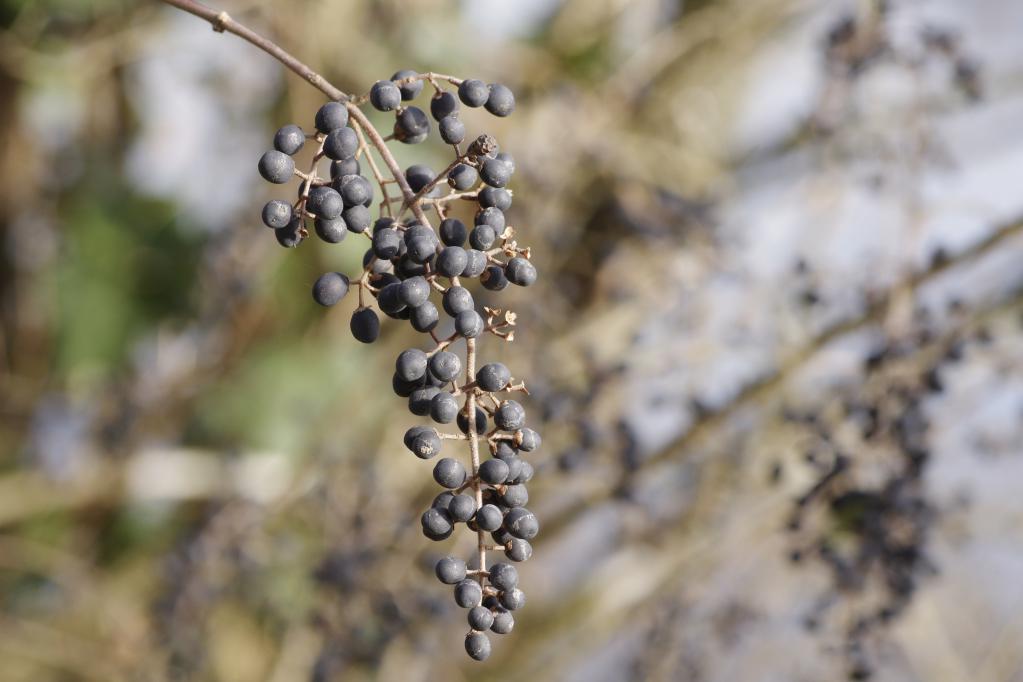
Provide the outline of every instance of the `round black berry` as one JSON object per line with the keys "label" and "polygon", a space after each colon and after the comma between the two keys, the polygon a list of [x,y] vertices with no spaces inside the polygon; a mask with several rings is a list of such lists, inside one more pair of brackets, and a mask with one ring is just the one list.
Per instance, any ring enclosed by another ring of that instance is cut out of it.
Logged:
{"label": "round black berry", "polygon": [[468,258],[464,249],[459,246],[447,246],[442,250],[438,256],[436,264],[437,269],[440,274],[449,277],[456,277],[462,274],[468,262]]}
{"label": "round black berry", "polygon": [[475,338],[482,334],[485,326],[483,318],[474,310],[467,310],[458,314],[455,318],[455,328],[457,333],[466,338]]}
{"label": "round black berry", "polygon": [[464,164],[457,164],[449,173],[447,179],[449,186],[458,191],[464,191],[469,189],[475,185],[479,177],[478,172],[471,166]]}
{"label": "round black berry", "polygon": [[434,386],[426,386],[415,390],[409,396],[408,406],[411,413],[418,416],[424,416],[429,415],[432,398],[439,393],[439,389]]}
{"label": "round black berry", "polygon": [[494,619],[490,609],[482,606],[476,606],[471,608],[468,614],[468,623],[471,629],[480,632],[488,630],[492,624]]}
{"label": "round black berry", "polygon": [[341,196],[332,188],[328,186],[318,186],[312,188],[309,193],[306,204],[309,211],[319,217],[328,220],[341,216],[344,206]]}
{"label": "round black berry", "polygon": [[[501,497],[502,502],[510,508],[523,507],[528,503],[529,498],[526,486],[521,484],[506,485],[505,490]],[[514,478],[509,472],[509,476],[505,481],[510,481]]]}
{"label": "round black berry", "polygon": [[492,609],[494,621],[490,628],[492,632],[499,634],[508,634],[514,629],[514,619],[511,612],[502,607]]}
{"label": "round black berry", "polygon": [[512,175],[512,167],[503,160],[495,158],[487,158],[483,163],[480,171],[480,175],[484,183],[492,187],[501,188],[505,187],[510,180]]}
{"label": "round black berry", "polygon": [[347,234],[347,226],[343,218],[325,219],[317,217],[314,222],[315,231],[319,238],[328,243],[338,243],[342,241]]}
{"label": "round black berry", "polygon": [[319,304],[323,306],[332,306],[342,299],[348,291],[349,287],[349,280],[345,275],[335,272],[328,272],[320,276],[313,285],[312,292],[313,299]]}
{"label": "round black berry", "polygon": [[458,605],[463,608],[469,608],[479,605],[482,599],[482,589],[479,583],[469,578],[466,578],[457,583],[454,590],[455,600]]}
{"label": "round black berry", "polygon": [[411,437],[407,439],[406,445],[412,453],[421,459],[429,459],[438,454],[441,450],[441,440],[436,431],[427,427],[423,427],[413,433],[410,430],[406,435]]}
{"label": "round black berry", "polygon": [[446,556],[438,560],[435,566],[435,573],[438,579],[443,583],[453,585],[465,579],[467,568],[465,562],[453,556]]}
{"label": "round black berry", "polygon": [[505,550],[506,557],[515,562],[523,562],[528,560],[532,555],[532,547],[528,541],[516,538],[513,538],[508,544]]}
{"label": "round black berry", "polygon": [[526,416],[524,408],[518,402],[511,400],[507,400],[502,402],[495,412],[494,417],[495,424],[502,430],[510,431],[514,431],[524,427]]}
{"label": "round black berry", "polygon": [[453,523],[449,513],[445,510],[432,507],[422,514],[421,521],[424,533],[431,539],[443,539],[450,535],[453,530]]}
{"label": "round black berry", "polygon": [[342,213],[342,216],[348,229],[353,232],[358,233],[364,232],[369,227],[371,220],[371,215],[369,209],[361,205],[347,207]]}
{"label": "round black berry", "polygon": [[474,519],[478,528],[485,531],[494,531],[502,526],[502,514],[500,509],[496,506],[492,504],[485,504],[476,511]]}
{"label": "round black berry", "polygon": [[513,284],[520,286],[528,286],[534,283],[537,278],[537,272],[533,264],[527,259],[520,257],[514,257],[509,260],[504,269],[505,277]]}
{"label": "round black berry", "polygon": [[[398,86],[400,90],[402,100],[407,101],[415,99],[423,89],[423,80],[415,80]],[[399,81],[406,78],[417,76],[418,72],[411,70],[400,70],[391,76],[391,81]]]}
{"label": "round black berry", "polygon": [[506,219],[503,211],[495,207],[487,207],[478,211],[475,217],[475,225],[481,225],[485,224],[492,227],[496,233],[500,234],[504,229],[506,225]]}
{"label": "round black berry", "polygon": [[466,240],[467,234],[467,230],[463,222],[454,218],[447,218],[440,223],[439,230],[440,238],[443,243],[448,246],[462,246]]}
{"label": "round black berry", "polygon": [[433,472],[433,476],[436,482],[443,487],[450,489],[456,488],[463,484],[467,476],[465,468],[459,461],[452,458],[443,458],[436,463]]}
{"label": "round black berry", "polygon": [[380,329],[379,318],[373,310],[368,308],[364,308],[354,312],[351,319],[350,327],[353,337],[357,340],[363,343],[372,343],[378,338]]}
{"label": "round black berry", "polygon": [[461,276],[470,277],[477,277],[483,273],[487,266],[487,259],[486,254],[479,250],[470,248],[467,252],[468,261],[465,269]]}
{"label": "round black berry", "polygon": [[484,208],[494,207],[506,212],[512,206],[512,194],[507,190],[502,188],[492,187],[484,187],[479,193],[477,198],[480,206]]}
{"label": "round black berry", "polygon": [[483,390],[489,392],[495,392],[503,390],[509,383],[511,379],[511,374],[507,367],[502,363],[495,362],[485,364],[478,370],[475,378],[478,387]]}
{"label": "round black berry", "polygon": [[[475,430],[477,434],[481,434],[486,431],[487,423],[486,413],[481,409],[477,407],[475,417]],[[456,423],[459,429],[464,433],[468,433],[468,421],[463,411],[457,415]]]}
{"label": "round black berry", "polygon": [[406,169],[404,175],[412,191],[416,194],[436,178],[436,173],[428,166],[421,164],[415,164]]}
{"label": "round black berry", "polygon": [[474,310],[474,301],[472,296],[468,289],[460,286],[452,286],[443,294],[442,303],[444,309],[447,314],[454,317],[464,312]]}
{"label": "round black berry", "polygon": [[393,228],[375,229],[372,239],[373,250],[377,258],[388,260],[397,256],[401,243],[401,237],[398,231]]}
{"label": "round black berry", "polygon": [[396,118],[394,129],[394,136],[400,141],[407,144],[416,144],[425,140],[429,133],[430,125],[427,115],[419,107],[410,106],[399,113]]}
{"label": "round black berry", "polygon": [[357,175],[361,173],[361,168],[357,159],[353,156],[330,162],[330,175],[332,180],[336,180],[346,175],[352,174]]}
{"label": "round black berry", "polygon": [[497,234],[495,230],[492,226],[485,224],[475,226],[469,235],[469,242],[471,247],[480,251],[485,251],[491,248],[494,244],[497,238]]}
{"label": "round black berry", "polygon": [[431,374],[440,380],[446,382],[452,381],[457,377],[461,370],[461,361],[458,356],[453,353],[446,351],[440,351],[430,358],[428,365]]}
{"label": "round black berry", "polygon": [[275,237],[279,244],[286,248],[292,248],[297,246],[303,239],[302,231],[303,227],[303,222],[300,217],[294,216],[287,226],[274,230]]}
{"label": "round black berry", "polygon": [[429,283],[421,276],[416,276],[405,280],[400,284],[399,299],[405,305],[413,308],[423,304],[428,300],[431,288]]}
{"label": "round black berry", "polygon": [[275,149],[288,155],[293,155],[300,151],[305,142],[305,135],[301,128],[293,123],[282,127],[275,133],[273,143]]}
{"label": "round black berry", "polygon": [[346,175],[336,182],[336,186],[343,200],[346,207],[364,204],[367,201],[372,200],[373,194],[373,189],[371,184],[363,177],[359,175]]}
{"label": "round black berry", "polygon": [[510,509],[504,519],[504,528],[513,536],[521,539],[528,540],[533,538],[538,534],[539,526],[537,519],[528,509],[520,507]]}
{"label": "round black berry", "polygon": [[482,106],[488,101],[490,91],[486,83],[477,79],[466,79],[458,86],[458,95],[462,102],[467,106],[475,108]]}
{"label": "round black berry", "polygon": [[480,465],[479,472],[480,479],[489,484],[494,485],[498,485],[504,483],[508,476],[509,470],[508,465],[503,461],[499,459],[491,459],[484,462]]}
{"label": "round black berry", "polygon": [[534,430],[527,428],[523,428],[515,434],[515,444],[518,449],[524,452],[530,452],[539,448],[542,442],[539,434]]}
{"label": "round black berry", "polygon": [[524,592],[520,589],[516,588],[512,588],[503,592],[500,597],[501,605],[510,611],[516,610],[522,608],[525,604],[526,601]]}
{"label": "round black berry", "polygon": [[489,569],[489,582],[500,591],[510,591],[517,587],[518,583],[518,573],[516,568],[511,564],[500,562],[496,562]]}
{"label": "round black berry", "polygon": [[465,640],[465,650],[471,658],[477,661],[484,661],[491,655],[491,644],[486,635],[482,632],[474,632],[467,633]]}
{"label": "round black berry", "polygon": [[315,125],[318,131],[325,134],[328,134],[337,129],[346,126],[349,118],[349,114],[347,108],[342,104],[338,102],[328,102],[321,107],[317,112],[315,116]]}
{"label": "round black berry", "polygon": [[491,84],[489,87],[489,94],[485,104],[487,111],[496,116],[505,117],[511,114],[515,108],[515,101],[514,96],[511,90],[502,84]]}
{"label": "round black berry", "polygon": [[425,376],[427,369],[428,359],[424,351],[417,349],[407,349],[399,354],[396,360],[396,373],[406,381],[415,381],[421,379]]}
{"label": "round black berry", "polygon": [[423,264],[430,260],[436,252],[436,246],[434,242],[431,238],[424,236],[418,236],[410,237],[406,234],[405,242],[407,247],[407,257],[416,264]]}
{"label": "round black berry", "polygon": [[449,503],[447,508],[450,515],[453,520],[459,522],[465,522],[472,518],[476,511],[476,503],[472,496],[465,494],[453,495]]}
{"label": "round black berry", "polygon": [[442,139],[446,144],[457,145],[464,141],[466,132],[464,123],[456,116],[452,115],[441,119],[438,125],[439,132]]}
{"label": "round black berry", "polygon": [[480,281],[486,289],[493,291],[500,291],[506,288],[509,282],[505,274],[504,268],[498,265],[490,265],[480,277]]}
{"label": "round black berry", "polygon": [[454,114],[458,111],[459,107],[457,98],[450,92],[443,91],[436,94],[431,98],[430,107],[431,113],[435,120],[439,121],[446,117]]}
{"label": "round black berry", "polygon": [[398,87],[391,81],[378,81],[371,87],[370,94],[370,101],[373,107],[380,111],[391,111],[399,107],[402,100],[402,94]]}
{"label": "round black berry", "polygon": [[422,333],[426,333],[434,329],[439,322],[439,313],[435,305],[431,301],[427,301],[422,304],[410,310],[410,323],[415,330]]}
{"label": "round black berry", "polygon": [[273,199],[265,204],[262,210],[262,220],[266,226],[275,229],[283,228],[288,225],[292,218],[293,211],[291,204],[285,201],[277,199]]}
{"label": "round black berry", "polygon": [[288,155],[280,151],[272,150],[264,153],[261,157],[258,163],[258,170],[261,176],[266,180],[275,184],[282,184],[288,182],[293,175],[295,168],[294,160]]}
{"label": "round black berry", "polygon": [[359,143],[357,135],[353,129],[348,127],[341,127],[329,133],[323,143],[323,152],[330,160],[339,160],[353,157],[357,151]]}
{"label": "round black berry", "polygon": [[430,414],[432,419],[439,423],[445,424],[450,423],[456,419],[458,413],[459,407],[457,399],[449,393],[445,392],[440,392],[431,400]]}

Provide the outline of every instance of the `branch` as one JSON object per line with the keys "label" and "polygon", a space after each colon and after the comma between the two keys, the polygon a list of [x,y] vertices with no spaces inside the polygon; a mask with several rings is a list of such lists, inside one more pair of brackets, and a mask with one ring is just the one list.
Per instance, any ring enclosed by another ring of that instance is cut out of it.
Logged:
{"label": "branch", "polygon": [[232,19],[227,12],[214,9],[193,0],[160,0],[165,3],[201,18],[210,23],[214,31],[233,33],[272,56],[333,100],[344,102],[351,116],[363,130],[384,161],[402,192],[405,201],[409,203],[416,218],[425,226],[432,227],[421,207],[414,200],[415,196],[407,182],[396,160],[379,133],[350,96],[330,83],[322,76],[275,43]]}
{"label": "branch", "polygon": [[334,86],[304,63],[273,42],[232,19],[227,12],[214,9],[193,0],[162,0],[163,2],[203,19],[210,23],[214,31],[233,33],[269,54],[333,100],[342,101],[351,97]]}

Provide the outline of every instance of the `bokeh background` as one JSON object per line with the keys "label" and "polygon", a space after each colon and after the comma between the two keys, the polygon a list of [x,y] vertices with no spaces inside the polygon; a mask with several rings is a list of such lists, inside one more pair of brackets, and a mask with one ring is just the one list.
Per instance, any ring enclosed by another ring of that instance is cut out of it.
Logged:
{"label": "bokeh background", "polygon": [[[251,46],[155,1],[2,0],[0,9],[0,675],[5,682],[84,680],[554,680],[1023,681],[1023,123],[1023,4],[1006,0],[541,0],[223,1],[232,16],[271,36],[348,92],[358,92],[403,67],[506,82],[518,93],[518,110],[507,120],[466,112],[469,129],[493,132],[518,161],[511,221],[532,249],[542,280],[501,297],[520,314],[515,343],[491,350],[531,386],[527,407],[545,438],[530,496],[543,528],[522,578],[530,602],[487,664],[473,664],[461,652],[465,618],[430,572],[437,552],[467,551],[467,536],[436,545],[422,538],[417,517],[434,494],[429,468],[402,448],[403,431],[415,422],[389,388],[393,357],[417,339],[407,325],[391,323],[376,346],[356,344],[347,331],[353,296],[327,311],[312,303],[308,287],[324,269],[356,270],[362,249],[351,241],[281,250],[258,218],[269,193],[254,164],[284,122],[308,125],[324,97]],[[447,163],[439,146],[399,150],[401,162]]]}

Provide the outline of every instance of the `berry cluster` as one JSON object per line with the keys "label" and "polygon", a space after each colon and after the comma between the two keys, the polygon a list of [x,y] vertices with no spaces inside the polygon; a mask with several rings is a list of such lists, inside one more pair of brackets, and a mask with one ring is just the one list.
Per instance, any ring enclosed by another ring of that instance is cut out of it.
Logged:
{"label": "berry cluster", "polygon": [[[516,108],[513,93],[504,85],[399,70],[391,79],[375,82],[367,96],[325,103],[315,115],[315,132],[307,134],[295,124],[283,127],[274,135],[274,147],[259,159],[259,173],[276,185],[300,177],[296,202],[273,199],[263,207],[263,220],[282,246],[295,247],[309,235],[308,220],[319,238],[332,245],[343,241],[349,232],[365,235],[368,241],[361,274],[353,280],[341,272],[326,272],[313,284],[312,298],[323,307],[335,305],[356,285],[359,301],[350,323],[352,335],[365,344],[378,339],[381,321],[374,307],[390,318],[409,321],[414,330],[430,336],[429,349],[408,348],[398,356],[392,386],[415,416],[429,416],[437,425],[456,424],[458,433],[444,433],[432,426],[414,426],[405,434],[405,447],[424,461],[441,454],[443,441],[468,444],[469,468],[455,457],[441,457],[433,467],[434,480],[445,489],[421,516],[423,535],[438,542],[451,536],[457,524],[463,523],[478,537],[473,566],[451,555],[436,564],[437,578],[454,587],[455,603],[469,610],[465,650],[477,661],[489,657],[490,643],[484,632],[507,633],[514,627],[512,612],[525,603],[515,566],[507,562],[487,563],[487,551],[502,551],[511,563],[528,560],[539,527],[536,517],[525,507],[533,466],[521,455],[538,449],[541,437],[528,427],[523,406],[508,396],[528,391],[501,362],[489,362],[476,369],[477,343],[487,333],[511,342],[516,314],[476,304],[468,283],[476,279],[489,292],[533,284],[537,276],[528,248],[519,248],[506,215],[513,198],[507,187],[516,169],[513,157],[499,150],[495,137],[483,134],[466,143],[466,128],[459,115],[461,105],[504,117]],[[417,144],[428,139],[433,117],[441,139],[454,150],[454,160],[441,172],[417,163],[397,173],[385,142]],[[393,134],[383,139],[357,108],[368,102],[375,110],[394,113]],[[296,169],[294,156],[310,141],[317,147],[307,172]],[[420,96],[427,82],[433,87],[428,113],[409,103]],[[373,157],[374,150],[393,173],[386,179]],[[377,187],[381,195],[376,220],[370,215]],[[481,463],[479,439],[488,445],[491,457]],[[324,157],[330,162],[328,178],[317,171]],[[440,223],[435,231],[425,210],[433,210]],[[363,162],[367,165],[375,183],[363,176]],[[464,340],[464,358],[452,350]],[[457,95],[441,87],[442,82],[457,87]],[[473,228],[454,214],[462,209]],[[400,196],[388,192],[397,184]]]}

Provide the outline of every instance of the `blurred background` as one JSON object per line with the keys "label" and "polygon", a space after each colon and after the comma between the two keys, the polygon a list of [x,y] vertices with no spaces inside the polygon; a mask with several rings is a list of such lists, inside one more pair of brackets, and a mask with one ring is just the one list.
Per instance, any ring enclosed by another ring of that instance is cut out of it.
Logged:
{"label": "blurred background", "polygon": [[[1023,681],[1023,192],[1023,4],[1001,0],[595,0],[287,2],[224,0],[221,9],[275,39],[349,93],[405,67],[504,82],[517,91],[518,109],[508,120],[465,112],[469,131],[491,131],[518,161],[511,221],[533,251],[541,281],[500,297],[520,314],[515,343],[489,349],[532,388],[527,406],[544,437],[529,503],[542,521],[533,559],[520,570],[529,602],[486,664],[471,663],[462,652],[464,616],[430,570],[437,553],[468,551],[469,536],[432,544],[420,534],[418,516],[435,493],[428,466],[403,449],[402,433],[416,421],[389,389],[394,356],[419,339],[406,324],[390,323],[376,346],[358,345],[347,332],[354,296],[327,311],[313,304],[308,287],[326,269],[357,270],[362,247],[309,240],[296,250],[281,250],[260,223],[259,208],[273,195],[254,168],[277,126],[310,123],[324,97],[254,47],[154,1],[2,0],[0,9],[0,562],[0,680],[314,680],[886,680]],[[443,148],[398,149],[402,163],[447,164]]]}

